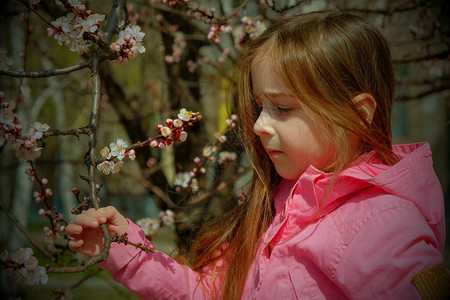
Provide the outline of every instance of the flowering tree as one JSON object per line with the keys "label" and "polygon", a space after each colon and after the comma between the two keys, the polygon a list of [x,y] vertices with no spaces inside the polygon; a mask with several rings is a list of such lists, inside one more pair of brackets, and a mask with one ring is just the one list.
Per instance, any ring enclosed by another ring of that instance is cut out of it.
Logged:
{"label": "flowering tree", "polygon": [[[227,108],[220,91],[229,88],[233,94],[233,73],[239,52],[246,42],[259,34],[275,19],[288,14],[321,9],[342,9],[364,16],[378,25],[391,43],[400,88],[397,97],[399,102],[437,94],[448,100],[449,80],[449,24],[442,24],[448,4],[444,1],[381,1],[352,7],[345,1],[303,1],[245,0],[235,7],[232,1],[151,0],[147,1],[108,1],[109,11],[94,1],[90,3],[76,0],[9,0],[3,10],[13,14],[18,4],[21,8],[18,15],[22,22],[24,51],[20,55],[14,52],[13,42],[0,47],[0,75],[2,79],[0,97],[0,145],[5,168],[10,160],[27,166],[25,173],[36,189],[29,192],[37,206],[35,213],[49,220],[44,229],[44,243],[36,239],[20,219],[12,213],[14,194],[3,191],[0,207],[4,214],[27,238],[32,248],[48,258],[48,266],[40,265],[31,248],[7,249],[0,255],[0,264],[17,281],[33,286],[47,283],[49,273],[74,273],[83,271],[106,259],[112,242],[126,243],[146,251],[152,250],[129,241],[126,236],[112,236],[102,224],[105,246],[101,255],[82,262],[68,248],[64,230],[71,217],[64,213],[48,177],[58,180],[40,161],[64,152],[65,161],[83,162],[84,167],[78,169],[81,181],[73,183],[71,214],[78,214],[90,207],[98,208],[105,203],[109,190],[130,178],[155,200],[158,210],[153,218],[143,216],[137,222],[150,238],[163,224],[177,231],[179,248],[188,248],[190,235],[203,218],[220,213],[230,205],[238,205],[245,201],[245,189],[239,178],[244,177],[250,170],[235,135],[236,121],[232,106]],[[80,284],[75,284],[54,292],[56,298],[67,298],[67,292]],[[55,128],[56,116],[62,115],[71,122]],[[10,41],[20,40],[11,32],[18,27],[9,22],[3,28],[10,28]],[[51,93],[56,100],[53,106],[45,104],[46,93]],[[57,143],[66,143],[62,139],[70,139],[70,146],[59,152]],[[42,108],[41,113],[24,113],[22,109],[33,111],[37,106]],[[63,113],[62,103],[70,103],[71,111]],[[418,70],[426,70],[423,76],[410,76]],[[94,268],[87,279],[100,271]],[[45,123],[37,122],[37,117],[45,119]],[[38,67],[45,71],[28,71]],[[12,151],[17,160],[11,158]]]}

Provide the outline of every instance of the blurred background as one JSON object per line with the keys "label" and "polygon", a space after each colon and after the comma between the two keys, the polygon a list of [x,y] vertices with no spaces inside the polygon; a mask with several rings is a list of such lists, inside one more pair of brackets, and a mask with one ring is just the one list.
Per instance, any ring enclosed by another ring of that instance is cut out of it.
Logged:
{"label": "blurred background", "polygon": [[[114,175],[95,174],[102,206],[113,205],[134,222],[147,217],[157,219],[159,214],[169,209],[175,213],[174,222],[156,230],[151,237],[158,248],[170,255],[176,248],[187,249],[202,221],[220,213],[235,204],[249,177],[248,160],[233,132],[227,131],[234,92],[233,73],[242,43],[263,31],[273,20],[283,15],[320,10],[345,10],[362,16],[380,28],[390,44],[396,73],[397,88],[393,119],[394,144],[427,141],[432,147],[434,167],[442,186],[448,208],[449,169],[450,55],[450,18],[448,1],[377,0],[373,1],[317,0],[306,1],[222,0],[184,1],[172,1],[174,6],[155,0],[143,1],[126,1],[128,16],[122,13],[121,17],[139,25],[145,34],[143,42],[146,50],[127,63],[104,61],[100,66],[101,88],[100,116],[97,136],[98,150],[121,138],[130,144],[158,135],[157,124],[164,124],[166,117],[175,117],[180,108],[201,112],[204,119],[189,130],[188,140],[162,150],[148,147],[136,149],[136,161],[126,162],[121,171]],[[34,120],[48,124],[51,129],[65,130],[84,127],[89,123],[92,88],[89,68],[59,76],[38,78],[22,78],[0,75],[0,90],[6,95],[2,102],[17,103],[16,112],[25,131]],[[46,35],[48,25],[43,20],[52,21],[68,13],[52,0],[42,1],[33,6],[39,16],[17,0],[5,0],[0,3],[0,46],[13,61],[8,70],[37,71],[58,69],[79,64],[90,57],[93,53],[78,55]],[[50,201],[68,221],[73,220],[71,210],[78,202],[71,189],[77,187],[81,197],[89,195],[89,186],[79,176],[88,174],[82,160],[88,150],[88,139],[85,135],[48,137],[41,155],[33,164],[39,177],[48,179],[47,187],[54,191]],[[29,179],[25,172],[31,166],[17,158],[4,142],[0,147],[0,201],[44,246],[46,238],[42,229],[50,220],[37,213],[43,205],[34,201],[33,192],[40,187]],[[27,299],[49,299],[59,289],[70,290],[73,299],[133,299],[133,294],[116,284],[105,272],[83,281],[95,268],[76,275],[50,275],[49,283],[36,291],[16,286],[2,273],[2,295]],[[4,214],[0,212],[0,249],[13,250],[30,245],[25,237]],[[96,13],[108,15],[114,1],[83,1],[86,7]],[[197,166],[193,160],[197,157],[204,161],[205,174],[193,177],[187,176]],[[229,25],[231,30],[210,33],[213,23]],[[450,267],[450,254],[446,249],[445,264]],[[45,265],[47,258],[37,253],[41,265]],[[56,243],[65,243],[61,235]],[[228,154],[232,159],[222,160]]]}

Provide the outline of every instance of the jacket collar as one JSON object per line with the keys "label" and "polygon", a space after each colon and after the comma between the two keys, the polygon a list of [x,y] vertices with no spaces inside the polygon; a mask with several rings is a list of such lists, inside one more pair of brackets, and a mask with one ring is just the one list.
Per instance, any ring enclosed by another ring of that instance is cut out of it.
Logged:
{"label": "jacket collar", "polygon": [[[315,217],[321,205],[322,207],[316,219],[324,216],[338,207],[355,194],[375,185],[391,194],[414,201],[416,191],[422,184],[428,184],[424,180],[424,172],[435,175],[432,166],[430,146],[426,143],[413,144],[392,146],[394,152],[401,160],[393,166],[387,166],[378,158],[373,151],[363,155],[340,174],[331,191],[323,202],[332,178],[333,173],[325,173],[312,166],[307,169],[297,181],[282,181],[277,189],[274,199],[274,204],[277,214],[289,215],[289,223],[294,223],[296,230],[305,225]],[[415,189],[411,189],[411,183],[420,184]]]}

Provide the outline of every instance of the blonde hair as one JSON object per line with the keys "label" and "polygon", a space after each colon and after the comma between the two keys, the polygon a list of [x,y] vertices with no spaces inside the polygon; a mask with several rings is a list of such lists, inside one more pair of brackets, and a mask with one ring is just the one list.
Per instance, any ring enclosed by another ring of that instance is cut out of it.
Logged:
{"label": "blonde hair", "polygon": [[[394,95],[394,78],[388,45],[382,35],[376,28],[359,17],[350,14],[337,12],[315,12],[283,18],[274,23],[259,37],[248,42],[244,47],[237,73],[238,98],[236,112],[239,117],[244,145],[252,161],[254,175],[251,184],[251,191],[243,205],[237,207],[221,219],[217,219],[207,224],[199,237],[194,244],[192,252],[193,268],[201,274],[205,266],[214,265],[221,261],[222,299],[239,299],[242,295],[244,284],[262,235],[268,227],[274,215],[273,200],[274,191],[281,179],[263,148],[261,143],[253,131],[253,126],[258,116],[252,95],[251,66],[256,57],[266,57],[274,59],[277,70],[286,85],[302,104],[323,120],[325,128],[336,149],[335,159],[322,170],[335,172],[328,192],[341,171],[364,152],[373,150],[386,164],[393,165],[398,160],[391,148],[391,128],[390,124],[392,104]],[[372,119],[354,103],[353,98],[362,93],[370,94],[375,100],[377,105]],[[351,145],[349,134],[355,134],[361,141],[357,149]]]}

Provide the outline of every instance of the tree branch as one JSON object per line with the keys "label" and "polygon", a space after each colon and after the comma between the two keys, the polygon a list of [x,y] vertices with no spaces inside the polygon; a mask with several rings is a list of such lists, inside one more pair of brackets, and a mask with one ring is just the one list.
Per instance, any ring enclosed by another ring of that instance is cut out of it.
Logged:
{"label": "tree branch", "polygon": [[39,78],[48,77],[67,74],[72,72],[90,67],[92,60],[88,60],[76,65],[69,67],[60,69],[48,70],[36,72],[11,71],[0,71],[0,75],[5,75],[13,77],[25,78]]}
{"label": "tree branch", "polygon": [[447,50],[442,52],[428,55],[424,56],[415,57],[409,58],[395,59],[394,58],[393,63],[405,63],[420,62],[428,60],[439,59],[444,59],[448,58],[450,54],[450,50]]}
{"label": "tree branch", "polygon": [[237,174],[233,176],[228,180],[219,184],[215,189],[208,192],[193,200],[192,205],[195,205],[209,198],[218,193],[222,190],[228,186],[232,184],[238,179],[248,173],[252,168],[253,167],[248,167],[240,173]]}
{"label": "tree branch", "polygon": [[416,94],[410,95],[400,95],[395,98],[396,101],[404,101],[411,100],[420,99],[433,94],[442,92],[448,90],[450,90],[450,86],[439,86],[437,87],[433,87],[424,91],[420,92]]}
{"label": "tree branch", "polygon": [[127,1],[123,0],[115,0],[115,1],[108,17],[108,21],[106,25],[104,30],[105,34],[105,38],[108,44],[111,42],[111,39],[114,32],[117,28],[118,26],[118,22],[121,10],[123,9]]}
{"label": "tree branch", "polygon": [[31,244],[45,255],[53,260],[54,260],[54,256],[48,251],[45,249],[36,241],[34,239],[27,230],[13,214],[0,202],[0,210],[2,210],[6,215],[16,226],[26,237],[30,242]]}
{"label": "tree branch", "polygon": [[91,128],[87,127],[84,127],[80,128],[65,130],[51,130],[43,133],[43,137],[42,138],[44,139],[50,136],[63,136],[70,135],[79,137],[77,136],[81,135],[89,135],[91,132]]}

